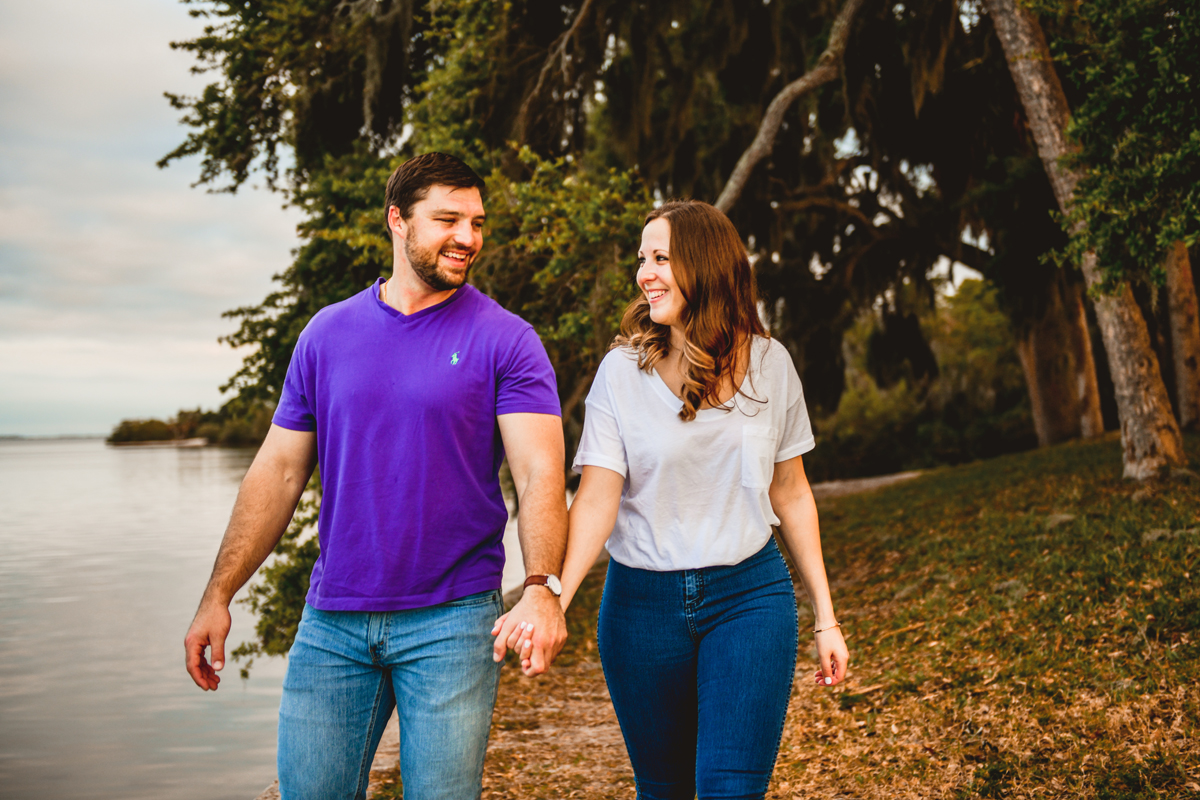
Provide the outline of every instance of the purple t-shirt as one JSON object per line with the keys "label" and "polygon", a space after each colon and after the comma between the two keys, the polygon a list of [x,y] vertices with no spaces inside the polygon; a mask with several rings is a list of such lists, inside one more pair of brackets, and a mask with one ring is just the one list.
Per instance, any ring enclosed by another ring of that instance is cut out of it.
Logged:
{"label": "purple t-shirt", "polygon": [[379,283],[316,314],[299,337],[273,423],[293,430],[316,431],[323,494],[318,523],[320,554],[312,573],[307,603],[321,610],[384,611],[423,607],[500,587],[504,560],[502,540],[507,514],[497,475],[504,453],[496,416],[524,412],[560,415],[554,372],[534,328],[467,284],[445,301],[406,317],[379,300]]}

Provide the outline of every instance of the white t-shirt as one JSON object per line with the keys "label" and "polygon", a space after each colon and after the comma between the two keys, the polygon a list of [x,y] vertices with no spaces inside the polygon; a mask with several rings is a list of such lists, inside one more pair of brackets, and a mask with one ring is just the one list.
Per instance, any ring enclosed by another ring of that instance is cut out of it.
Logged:
{"label": "white t-shirt", "polygon": [[638,370],[636,353],[626,348],[612,349],[602,361],[586,401],[585,425],[572,468],[579,473],[585,465],[608,468],[626,477],[617,520],[607,544],[611,557],[623,565],[660,572],[739,563],[760,550],[771,536],[771,526],[779,523],[767,495],[775,464],[810,451],[815,445],[799,379],[788,351],[777,341],[755,336],[752,345],[750,369],[741,390],[722,408],[699,409],[694,420],[685,422],[678,417],[683,401],[672,393],[656,372]]}

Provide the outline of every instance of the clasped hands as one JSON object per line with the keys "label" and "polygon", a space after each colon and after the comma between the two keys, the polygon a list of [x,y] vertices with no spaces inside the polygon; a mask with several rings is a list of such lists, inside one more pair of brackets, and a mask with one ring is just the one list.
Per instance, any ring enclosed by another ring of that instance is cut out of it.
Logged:
{"label": "clasped hands", "polygon": [[502,661],[510,648],[521,659],[521,670],[527,677],[545,673],[563,647],[567,634],[564,615],[559,599],[544,586],[533,585],[525,588],[521,599],[512,609],[497,620],[491,632],[496,637],[493,649],[493,657],[496,662]]}

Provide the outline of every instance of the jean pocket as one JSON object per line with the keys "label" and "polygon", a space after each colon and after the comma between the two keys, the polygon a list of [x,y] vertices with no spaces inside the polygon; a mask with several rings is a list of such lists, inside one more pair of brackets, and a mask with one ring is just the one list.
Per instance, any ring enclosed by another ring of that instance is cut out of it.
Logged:
{"label": "jean pocket", "polygon": [[768,488],[773,477],[774,465],[774,457],[777,445],[777,432],[774,427],[744,425],[742,431],[742,469],[741,482],[744,487],[758,489]]}

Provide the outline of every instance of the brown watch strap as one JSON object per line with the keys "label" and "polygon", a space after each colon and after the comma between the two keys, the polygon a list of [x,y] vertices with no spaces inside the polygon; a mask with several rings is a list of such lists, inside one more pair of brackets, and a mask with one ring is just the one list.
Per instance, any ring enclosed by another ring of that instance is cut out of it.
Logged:
{"label": "brown watch strap", "polygon": [[553,575],[539,574],[541,575],[531,575],[526,578],[524,582],[524,587],[528,587],[532,585],[538,585],[545,586],[554,596],[561,596],[562,588],[561,583],[558,577]]}

